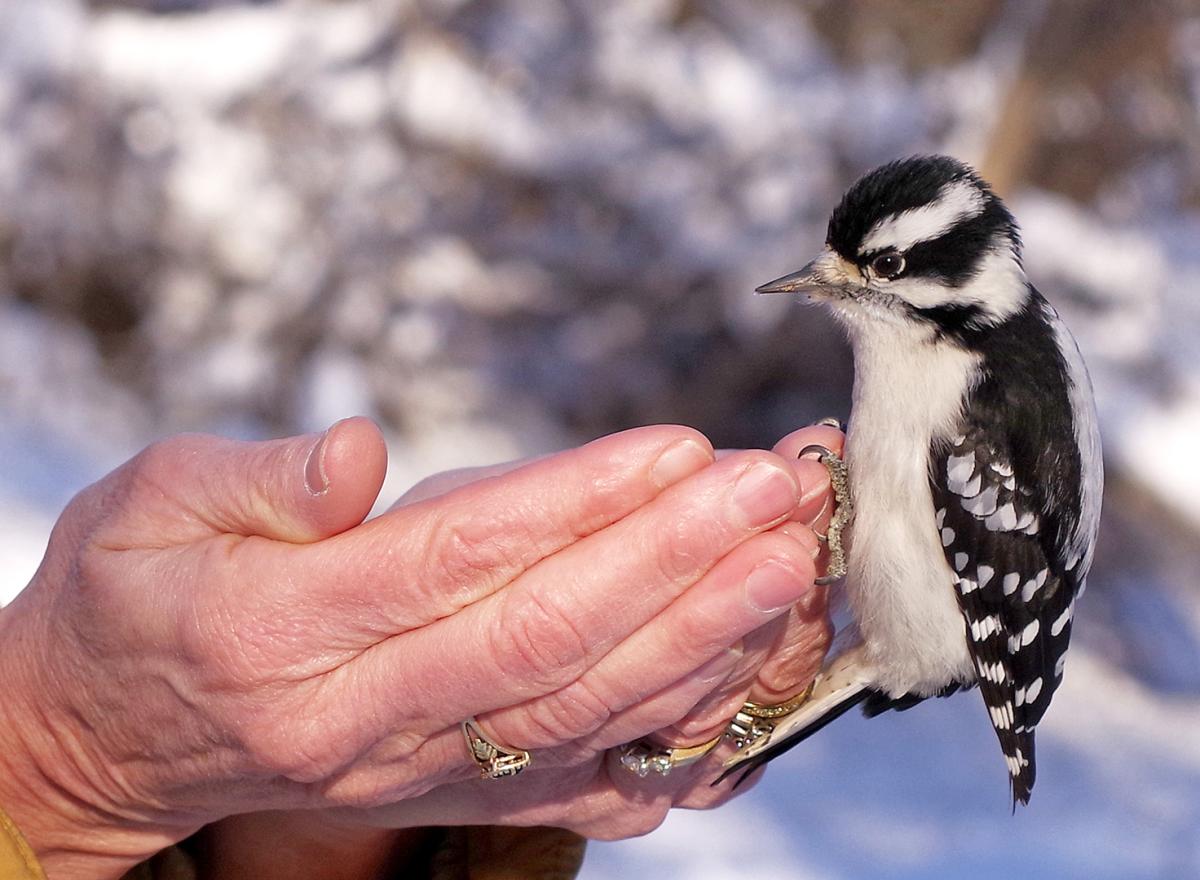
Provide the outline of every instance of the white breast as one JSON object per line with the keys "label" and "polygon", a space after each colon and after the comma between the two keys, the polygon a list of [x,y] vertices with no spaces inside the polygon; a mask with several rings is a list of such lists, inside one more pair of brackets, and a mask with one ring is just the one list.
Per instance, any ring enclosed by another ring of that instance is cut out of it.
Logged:
{"label": "white breast", "polygon": [[846,446],[855,512],[846,591],[868,655],[881,674],[880,686],[893,697],[908,693],[928,695],[955,681],[974,681],[974,674],[953,585],[955,578],[943,555],[929,483],[929,453],[932,437],[948,438],[959,421],[964,394],[976,379],[978,358],[952,346],[917,337],[929,331],[902,323],[848,320],[857,356],[852,416]]}

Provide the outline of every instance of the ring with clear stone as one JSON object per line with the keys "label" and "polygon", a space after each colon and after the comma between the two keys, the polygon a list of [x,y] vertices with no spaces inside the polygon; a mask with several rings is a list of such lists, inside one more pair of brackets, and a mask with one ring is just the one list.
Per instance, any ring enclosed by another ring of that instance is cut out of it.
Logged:
{"label": "ring with clear stone", "polygon": [[707,742],[695,746],[675,748],[660,746],[643,739],[625,745],[620,748],[619,759],[621,766],[640,777],[644,778],[653,772],[666,777],[674,769],[692,764],[702,758],[719,745],[724,736],[723,732]]}

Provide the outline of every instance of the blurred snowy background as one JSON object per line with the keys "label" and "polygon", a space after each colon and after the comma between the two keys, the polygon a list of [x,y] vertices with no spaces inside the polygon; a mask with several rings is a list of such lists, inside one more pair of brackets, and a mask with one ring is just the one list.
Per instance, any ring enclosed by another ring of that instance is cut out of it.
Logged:
{"label": "blurred snowy background", "polygon": [[257,438],[320,429],[343,415],[370,414],[386,428],[393,458],[387,496],[434,470],[546,451],[639,423],[674,421],[698,426],[722,445],[763,445],[824,414],[846,415],[851,366],[842,337],[821,313],[749,290],[799,265],[822,244],[826,216],[846,185],[869,166],[912,151],[945,150],[975,163],[1009,201],[1025,229],[1028,270],[1076,331],[1098,386],[1110,475],[1103,540],[1063,689],[1039,739],[1039,785],[1031,806],[1010,817],[1002,762],[978,699],[946,700],[870,723],[847,719],[779,762],[753,793],[717,813],[681,814],[641,841],[593,846],[584,877],[779,878],[1200,878],[1200,298],[1200,9],[1195,2],[1070,0],[752,2],[748,0],[219,2],[204,0],[0,0],[0,602],[18,592],[35,569],[54,517],[73,493],[158,436],[187,429]]}

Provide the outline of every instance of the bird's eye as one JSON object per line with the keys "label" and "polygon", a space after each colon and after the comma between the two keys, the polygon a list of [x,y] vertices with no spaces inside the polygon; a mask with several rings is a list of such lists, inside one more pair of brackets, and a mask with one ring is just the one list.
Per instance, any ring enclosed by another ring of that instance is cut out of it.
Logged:
{"label": "bird's eye", "polygon": [[884,253],[874,258],[871,262],[870,266],[874,274],[878,276],[891,279],[896,277],[904,271],[905,265],[904,257],[895,253]]}

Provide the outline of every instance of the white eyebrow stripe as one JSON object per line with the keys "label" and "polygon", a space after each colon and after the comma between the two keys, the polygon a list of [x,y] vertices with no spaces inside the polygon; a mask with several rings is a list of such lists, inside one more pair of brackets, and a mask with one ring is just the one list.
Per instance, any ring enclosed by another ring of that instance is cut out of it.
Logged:
{"label": "white eyebrow stripe", "polygon": [[963,220],[975,217],[983,211],[985,204],[984,194],[969,180],[958,180],[945,185],[933,202],[886,217],[877,222],[863,239],[859,247],[860,254],[888,248],[906,251],[916,243],[937,238]]}

